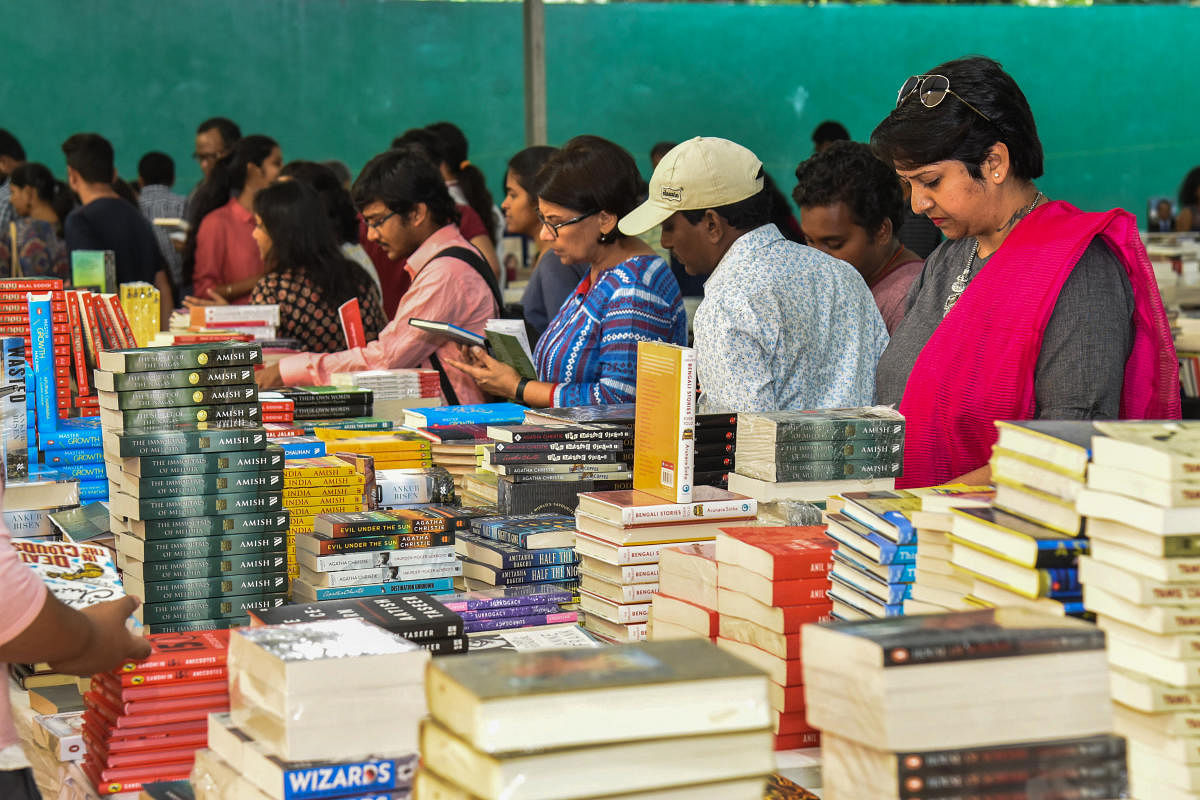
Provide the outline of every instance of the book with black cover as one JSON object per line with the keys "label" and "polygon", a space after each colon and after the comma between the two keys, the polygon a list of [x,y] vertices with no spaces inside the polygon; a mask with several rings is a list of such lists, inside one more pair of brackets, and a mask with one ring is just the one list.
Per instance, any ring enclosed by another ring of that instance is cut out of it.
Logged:
{"label": "book with black cover", "polygon": [[423,592],[382,596],[320,601],[252,612],[255,625],[275,625],[318,621],[328,619],[362,618],[376,625],[410,640],[421,642],[463,636],[463,622],[458,614],[449,610],[434,597]]}

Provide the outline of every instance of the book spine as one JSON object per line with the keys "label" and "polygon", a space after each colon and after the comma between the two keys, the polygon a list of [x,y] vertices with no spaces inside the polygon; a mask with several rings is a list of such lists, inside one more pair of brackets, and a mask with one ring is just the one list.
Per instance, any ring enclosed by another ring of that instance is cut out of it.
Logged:
{"label": "book spine", "polygon": [[100,464],[104,462],[103,450],[96,447],[74,447],[62,449],[48,449],[44,451],[45,463],[49,465],[69,465]]}
{"label": "book spine", "polygon": [[525,617],[530,615],[559,613],[562,609],[556,604],[532,604],[528,605],[481,609],[470,611],[458,611],[464,622],[477,621],[492,619],[517,618]]}
{"label": "book spine", "polygon": [[[126,432],[118,435],[119,452],[111,454],[123,457],[160,456],[264,449],[267,443],[265,431],[258,427],[223,427],[211,426],[206,430],[169,430],[133,433]],[[99,439],[99,427],[94,432]],[[98,440],[94,446],[102,446]]]}
{"label": "book spine", "polygon": [[101,299],[106,305],[106,312],[111,320],[114,332],[120,344],[123,349],[133,348],[137,346],[123,309],[116,294],[104,294]]}
{"label": "book spine", "polygon": [[870,437],[878,438],[904,436],[904,423],[900,420],[886,420],[866,419],[849,421],[845,420],[813,420],[778,422],[775,427],[775,443],[817,441],[841,442]]}
{"label": "book spine", "polygon": [[429,548],[453,546],[454,538],[452,531],[446,533],[390,535],[377,535],[361,537],[336,539],[311,534],[306,536],[306,547],[311,546],[317,555],[329,555],[354,552],[389,549]]}
{"label": "book spine", "polygon": [[287,596],[285,592],[270,595],[256,596],[250,595],[230,597],[220,597],[164,603],[152,603],[144,605],[139,609],[144,623],[148,625],[166,623],[191,621],[205,619],[219,619],[242,616],[254,611],[280,607],[286,602]]}
{"label": "book spine", "polygon": [[556,604],[572,602],[575,593],[565,590],[558,591],[534,590],[527,586],[520,586],[504,590],[504,596],[477,596],[470,593],[463,595],[454,595],[442,600],[441,604],[450,610],[460,614],[465,611],[472,611],[546,604]]}
{"label": "book spine", "polygon": [[36,388],[37,420],[39,432],[51,432],[56,429],[58,420],[57,405],[57,390],[52,352],[52,324],[49,318],[50,310],[50,302],[49,295],[29,294],[29,311],[32,342],[30,363],[34,373]]}
{"label": "book spine", "polygon": [[91,299],[100,328],[102,342],[106,349],[122,349],[122,340],[117,330],[115,321],[110,310],[105,302],[103,294],[92,293]]}
{"label": "book spine", "polygon": [[261,422],[261,408],[256,403],[240,403],[151,408],[143,408],[120,412],[125,428],[146,428],[185,423],[225,421],[257,424]]}
{"label": "book spine", "polygon": [[93,367],[99,367],[99,354],[103,348],[100,332],[99,321],[96,316],[95,305],[91,293],[86,290],[79,290],[77,294],[80,302],[81,320],[85,327],[85,346],[89,354],[89,365]]}
{"label": "book spine", "polygon": [[29,445],[27,432],[29,423],[27,411],[25,347],[21,340],[14,338],[5,338],[2,343],[3,351],[3,386],[2,390],[3,441],[0,445],[3,451],[4,473],[9,480],[23,480],[29,475]]}
{"label": "book spine", "polygon": [[632,432],[628,429],[552,429],[512,432],[508,434],[512,437],[512,444],[520,444],[524,443],[533,444],[567,442],[619,442],[623,447],[632,445]]}
{"label": "book spine", "polygon": [[699,519],[714,520],[743,518],[754,515],[757,510],[757,501],[750,499],[736,499],[732,500],[698,502],[690,505],[666,504],[655,506],[634,506],[621,508],[621,525],[625,527],[636,525],[662,523],[678,521],[690,521]]}
{"label": "book spine", "polygon": [[83,339],[83,330],[78,302],[78,296],[74,291],[68,294],[68,301],[67,305],[76,380],[79,395],[84,396],[91,394],[91,388],[89,384],[89,374],[86,362],[86,352]]}
{"label": "book spine", "polygon": [[311,592],[315,601],[334,599],[402,594],[410,592],[442,593],[453,591],[453,578],[445,578],[432,580],[386,583],[363,586],[336,588],[314,588]]}
{"label": "book spine", "polygon": [[521,569],[535,567],[574,564],[578,561],[573,548],[543,548],[545,549],[530,550],[522,553],[506,551],[496,549],[491,551],[500,556],[502,569]]}
{"label": "book spine", "polygon": [[775,465],[774,481],[781,482],[824,481],[855,479],[896,477],[902,474],[902,460],[898,459],[864,461],[853,460],[831,461],[790,461]]}
{"label": "book spine", "polygon": [[355,569],[364,569],[387,566],[399,567],[449,563],[456,560],[452,548],[421,549],[381,551],[328,556],[317,556],[313,562],[315,571],[324,572]]}
{"label": "book spine", "polygon": [[286,591],[289,582],[286,570],[266,573],[237,575],[207,578],[180,579],[161,581],[154,581],[143,584],[142,600],[147,603],[156,603],[195,600],[218,596],[263,595]]}
{"label": "book spine", "polygon": [[676,469],[676,502],[683,503],[691,502],[695,470],[696,399],[696,353],[694,349],[688,348],[681,352],[680,379],[680,400],[679,439]]}
{"label": "book spine", "polygon": [[464,621],[464,627],[468,633],[519,628],[564,623],[573,623],[578,621],[578,613],[574,611],[560,612],[545,614],[532,614],[520,617],[516,617],[489,619],[479,619],[468,622]]}
{"label": "book spine", "polygon": [[139,559],[146,562],[196,558],[206,558],[224,555],[240,555],[285,552],[287,541],[284,532],[232,536],[216,536],[158,540],[143,543],[143,557]]}
{"label": "book spine", "polygon": [[566,441],[536,442],[524,441],[517,443],[497,442],[494,449],[494,453],[529,453],[533,454],[552,453],[600,453],[613,452],[620,453],[626,450],[627,446],[624,441],[610,440],[584,440],[580,441]]}
{"label": "book spine", "polygon": [[280,492],[239,492],[241,493],[145,498],[130,504],[122,499],[113,505],[114,511],[130,518],[141,520],[201,516],[215,514],[243,514],[259,512],[275,512],[282,508]]}
{"label": "book spine", "polygon": [[142,477],[138,483],[138,496],[142,499],[156,499],[169,497],[221,493],[274,492],[280,491],[283,483],[282,471],[204,473],[182,476],[158,477]]}
{"label": "book spine", "polygon": [[187,682],[220,680],[227,678],[228,672],[226,665],[176,669],[158,671],[133,671],[120,673],[118,678],[122,687],[158,688],[156,684],[164,683],[163,691],[168,692],[174,691],[171,684]]}
{"label": "book spine", "polygon": [[60,465],[56,468],[60,475],[75,478],[81,480],[107,480],[107,475],[105,467],[103,462],[72,465]]}
{"label": "book spine", "polygon": [[495,570],[496,585],[504,585],[518,583],[527,583],[550,582],[576,578],[580,575],[576,564],[558,564],[560,565]]}
{"label": "book spine", "polygon": [[227,345],[208,348],[148,348],[124,354],[124,372],[158,370],[208,368],[240,366],[262,363],[262,346],[257,343],[232,343]]}
{"label": "book spine", "polygon": [[289,525],[289,515],[286,510],[278,513],[267,513],[167,518],[144,521],[143,538],[148,541],[155,539],[180,538],[226,534],[256,533],[287,530]]}
{"label": "book spine", "polygon": [[257,574],[268,572],[275,572],[286,569],[286,556],[282,554],[278,555],[248,554],[225,557],[198,559],[184,559],[165,562],[146,562],[142,564],[142,580],[146,582],[177,580],[192,578],[217,577],[224,575]]}
{"label": "book spine", "polygon": [[146,456],[138,459],[137,471],[142,478],[167,478],[228,471],[233,473],[258,471],[262,473],[273,473],[283,469],[286,462],[283,450],[273,445],[262,450],[236,451],[224,453],[202,453],[159,456]]}
{"label": "book spine", "polygon": [[366,341],[360,306],[358,298],[353,298],[339,306],[338,313],[348,350],[366,346]]}

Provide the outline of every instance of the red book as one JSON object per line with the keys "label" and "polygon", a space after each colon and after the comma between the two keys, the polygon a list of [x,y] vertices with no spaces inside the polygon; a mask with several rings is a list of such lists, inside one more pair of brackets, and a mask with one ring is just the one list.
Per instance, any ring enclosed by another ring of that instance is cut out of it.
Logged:
{"label": "red book", "polygon": [[117,673],[128,674],[146,673],[157,671],[225,665],[229,646],[229,630],[224,630],[154,634],[147,637],[153,648],[151,656],[140,662],[127,662],[118,669]]}
{"label": "red book", "polygon": [[[771,683],[768,688],[772,703],[776,710],[785,712],[802,711],[806,708],[806,703],[803,685],[786,687]],[[777,707],[782,704],[782,709]]]}
{"label": "red book", "polygon": [[191,681],[153,684],[138,686],[122,686],[119,678],[110,674],[94,675],[93,682],[98,683],[113,696],[122,701],[140,701],[161,698],[177,698],[228,692],[228,682],[226,668],[210,668],[222,673],[213,680]]}
{"label": "red book", "polygon": [[67,303],[69,323],[72,339],[72,347],[78,394],[82,396],[90,395],[90,384],[84,345],[78,298],[75,293],[70,293]]}
{"label": "red book", "polygon": [[262,422],[267,423],[288,424],[294,422],[294,414],[276,413],[272,413],[264,412],[261,416]]}
{"label": "red book", "polygon": [[[827,598],[825,594],[830,585],[829,578],[824,576],[815,578],[792,580],[769,580],[756,573],[747,573],[741,570],[728,568],[732,565],[726,564],[723,581],[722,570],[718,568],[718,586],[732,589],[751,595],[757,600],[766,605],[777,606],[789,606],[815,604],[825,602]],[[743,579],[747,574],[751,575],[749,580]]]}
{"label": "red book", "polygon": [[88,407],[99,408],[98,397],[94,395],[90,395],[88,396],[80,396],[75,398],[75,405],[78,407]]}
{"label": "red book", "polygon": [[793,712],[772,712],[776,735],[783,736],[817,732],[818,729],[808,724],[806,720],[804,710]]}
{"label": "red book", "polygon": [[[28,321],[28,307],[27,302],[13,302],[0,299],[0,315],[13,318],[12,322]],[[51,310],[52,314],[63,314],[67,313],[67,308],[65,304],[57,300],[51,303]]]}
{"label": "red book", "polygon": [[208,714],[223,712],[229,709],[228,697],[226,694],[224,703],[202,708],[158,712],[154,713],[142,712],[135,715],[125,713],[93,689],[84,695],[85,705],[94,709],[102,720],[108,725],[118,728],[126,728],[187,722],[206,719]]}
{"label": "red book", "polygon": [[[28,331],[30,322],[27,310],[25,314],[17,313],[0,313],[0,325],[21,327]],[[60,307],[51,309],[51,321],[57,324],[65,324],[69,321],[68,312],[65,307]]]}
{"label": "red book", "polygon": [[38,279],[34,280],[14,278],[0,280],[0,292],[61,292],[64,287],[62,279]]}
{"label": "red book", "polygon": [[[104,796],[129,792],[139,792],[142,788],[143,780],[118,780],[102,781],[100,768],[93,762],[85,759],[80,767],[95,786],[98,793]],[[175,775],[165,775],[144,779],[145,784],[163,781],[186,780],[190,777],[191,764],[189,763],[187,770]]]}
{"label": "red book", "polygon": [[214,680],[227,680],[227,668],[223,665],[207,667],[197,667],[191,668],[125,672],[119,674],[120,685],[126,687],[175,686],[182,683],[207,682]]}
{"label": "red book", "polygon": [[120,302],[116,294],[112,294],[107,297],[108,303],[112,313],[118,333],[123,342],[123,346],[127,348],[134,348],[138,346],[128,319]]}
{"label": "red book", "polygon": [[228,703],[229,696],[227,685],[223,685],[219,691],[201,695],[151,698],[132,700],[112,690],[110,686],[96,684],[90,689],[124,715],[135,716],[182,711],[200,708],[208,708]]}
{"label": "red book", "polygon": [[108,349],[125,349],[124,340],[112,311],[101,294],[93,294],[92,298],[96,308],[96,316],[100,322],[102,333]]}
{"label": "red book", "polygon": [[[26,303],[30,290],[20,291],[15,291],[6,289],[0,285],[0,303],[9,304]],[[51,298],[52,310],[55,304],[65,302],[65,293],[60,291],[50,292]]]}
{"label": "red book", "polygon": [[283,400],[264,400],[260,401],[260,405],[264,414],[268,413],[277,414],[294,414],[295,406],[294,401],[288,399]]}
{"label": "red book", "polygon": [[85,767],[90,766],[94,772],[88,776],[98,779],[104,783],[97,783],[97,787],[101,794],[112,794],[136,790],[146,783],[175,780],[187,780],[194,762],[194,756],[184,761],[178,761],[161,764],[129,767],[107,768],[89,756],[85,761]]}
{"label": "red book", "polygon": [[192,334],[180,334],[173,337],[173,344],[196,344],[231,341],[248,342],[254,341],[254,337],[248,334],[232,333],[194,333]]}
{"label": "red book", "polygon": [[164,745],[156,744],[158,740],[173,736],[192,735],[198,733],[207,733],[207,719],[178,723],[118,729],[107,727],[102,718],[91,709],[84,711],[84,725],[92,730],[94,736],[111,750],[124,749],[146,742],[148,747],[159,747]]}
{"label": "red book", "polygon": [[181,743],[182,746],[168,750],[134,750],[124,753],[107,754],[104,762],[109,769],[114,769],[126,767],[138,767],[177,762],[194,757],[196,750],[205,747],[207,741],[202,740],[188,744]]}
{"label": "red book", "polygon": [[81,321],[85,323],[85,345],[89,354],[89,363],[94,367],[98,366],[98,354],[102,348],[100,337],[99,324],[95,317],[94,305],[91,300],[91,292],[84,290],[80,290],[76,292],[79,299],[81,315]]}
{"label": "red book", "polygon": [[358,298],[352,298],[339,307],[338,312],[348,350],[366,346],[366,342],[360,304]]}
{"label": "red book", "polygon": [[716,555],[718,563],[730,563],[752,571],[772,580],[793,580],[811,578],[827,574],[831,569],[833,552],[838,544],[827,535],[823,526],[795,527],[790,526],[772,527],[730,527],[722,528],[716,539]]}
{"label": "red book", "polygon": [[810,731],[807,732],[783,735],[777,735],[775,738],[775,745],[774,749],[777,751],[816,747],[820,746],[820,731]]}

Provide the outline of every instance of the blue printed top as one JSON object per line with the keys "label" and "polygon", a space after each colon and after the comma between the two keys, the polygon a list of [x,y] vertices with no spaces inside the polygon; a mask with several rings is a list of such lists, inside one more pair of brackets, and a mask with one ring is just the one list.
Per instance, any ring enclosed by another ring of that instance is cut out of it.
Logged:
{"label": "blue printed top", "polygon": [[784,238],[772,223],[743,234],[734,242],[705,284],[705,298],[698,307],[693,326],[702,409],[739,411],[834,408],[866,406],[872,404],[876,363],[890,338],[869,290],[860,274],[847,263]]}
{"label": "blue printed top", "polygon": [[555,407],[631,402],[635,394],[637,342],[642,340],[667,342],[682,345],[687,344],[687,321],[678,284],[666,262],[657,255],[634,256],[603,272],[594,284],[586,274],[573,294],[569,295],[537,343],[534,354],[539,379],[556,383],[552,396]]}

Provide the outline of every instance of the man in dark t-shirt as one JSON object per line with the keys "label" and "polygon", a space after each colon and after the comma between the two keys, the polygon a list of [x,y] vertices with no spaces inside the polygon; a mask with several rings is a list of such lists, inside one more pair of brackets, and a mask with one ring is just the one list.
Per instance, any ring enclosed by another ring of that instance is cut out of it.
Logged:
{"label": "man in dark t-shirt", "polygon": [[69,186],[80,196],[82,206],[69,214],[64,224],[65,240],[69,250],[109,250],[114,252],[118,283],[141,281],[152,283],[160,290],[161,313],[161,328],[166,329],[175,304],[166,263],[159,248],[152,228],[137,207],[118,196],[111,184],[116,177],[113,148],[107,140],[97,134],[81,133],[70,137],[61,146],[66,157]]}

